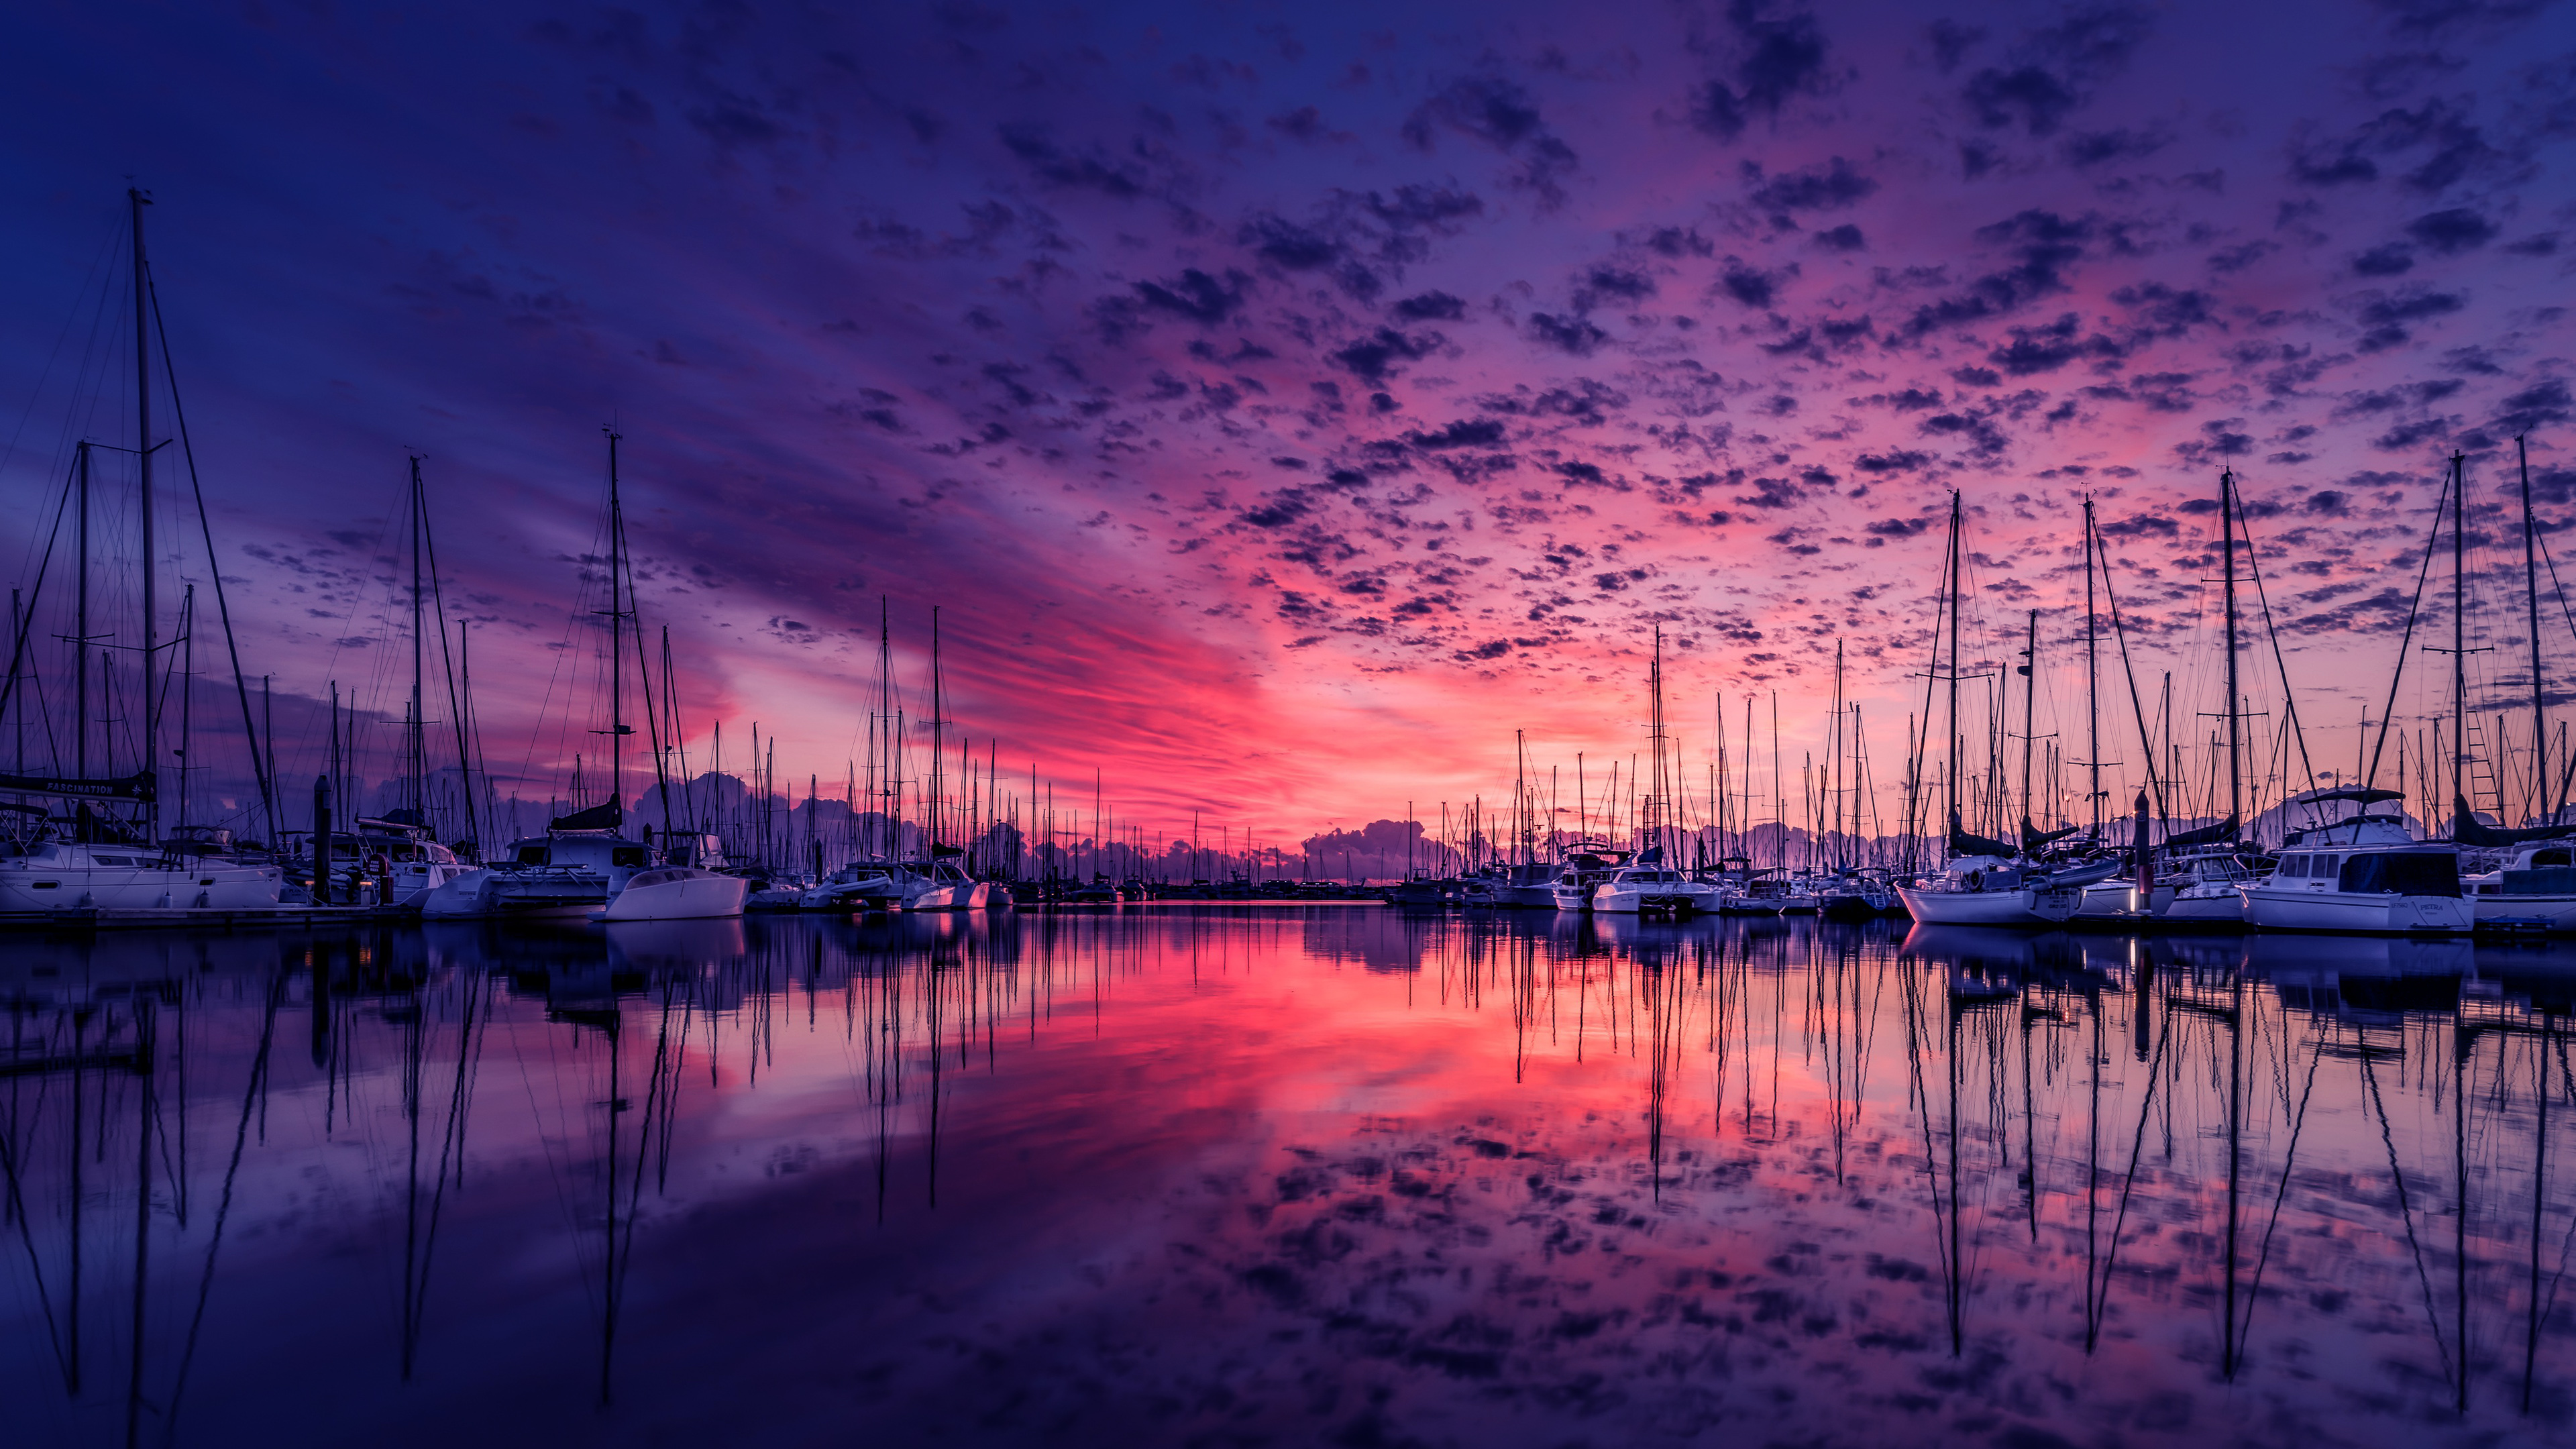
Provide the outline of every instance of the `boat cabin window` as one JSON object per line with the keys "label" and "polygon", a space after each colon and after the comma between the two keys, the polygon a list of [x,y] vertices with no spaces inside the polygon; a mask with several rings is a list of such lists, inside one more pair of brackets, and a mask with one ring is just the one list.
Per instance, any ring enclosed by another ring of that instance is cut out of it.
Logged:
{"label": "boat cabin window", "polygon": [[641,869],[647,864],[647,852],[643,846],[618,846],[612,848],[611,863],[613,868],[624,868]]}
{"label": "boat cabin window", "polygon": [[2307,876],[2308,861],[2306,856],[2294,855],[2282,857],[2278,869],[2278,874],[2285,878],[2297,878]]}
{"label": "boat cabin window", "polygon": [[2566,848],[2552,848],[2535,851],[2530,857],[2530,868],[2557,867],[2576,865],[2576,853]]}
{"label": "boat cabin window", "polygon": [[548,846],[541,844],[523,844],[516,849],[515,856],[516,863],[522,865],[543,865],[548,863]]}

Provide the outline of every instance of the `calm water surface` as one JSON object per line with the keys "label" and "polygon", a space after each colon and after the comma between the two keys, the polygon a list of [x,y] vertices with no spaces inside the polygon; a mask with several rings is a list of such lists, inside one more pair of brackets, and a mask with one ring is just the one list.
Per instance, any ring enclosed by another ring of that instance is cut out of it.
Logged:
{"label": "calm water surface", "polygon": [[140,936],[0,943],[10,1042],[0,1083],[0,1438],[11,1444],[1597,1444],[2576,1443],[2576,1074],[2566,1038],[2576,950],[2275,938],[2135,941],[1727,921],[1682,926],[1418,915],[1361,907],[1237,910],[1152,907],[1079,915],[300,935]]}

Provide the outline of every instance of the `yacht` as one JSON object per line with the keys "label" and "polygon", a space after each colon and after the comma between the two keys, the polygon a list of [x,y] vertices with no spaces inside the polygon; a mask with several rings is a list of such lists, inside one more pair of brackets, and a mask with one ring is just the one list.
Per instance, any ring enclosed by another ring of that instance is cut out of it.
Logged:
{"label": "yacht", "polygon": [[[955,859],[942,857],[931,863],[918,878],[919,886],[902,905],[903,910],[924,911],[985,910],[995,904],[992,883],[971,879]],[[1001,904],[1009,904],[1007,894]]]}
{"label": "yacht", "polygon": [[18,854],[0,856],[0,912],[55,913],[92,910],[159,909],[243,910],[278,908],[285,875],[278,865],[211,854],[194,854],[178,848],[48,838],[31,842]]}
{"label": "yacht", "polygon": [[1710,882],[1698,880],[1664,865],[1660,846],[1641,852],[1635,864],[1617,871],[1595,887],[1590,908],[1597,913],[1637,914],[1643,912],[1668,912],[1678,914],[1715,914],[1720,904],[1721,888]]}
{"label": "yacht", "polygon": [[481,917],[626,921],[720,918],[741,915],[750,883],[744,878],[657,856],[651,844],[623,837],[613,828],[582,828],[571,823],[599,813],[595,811],[561,821],[546,835],[513,842],[507,861],[461,874],[429,892],[419,907],[424,918]]}
{"label": "yacht", "polygon": [[1593,909],[1594,895],[1599,886],[1610,879],[1629,859],[1629,852],[1615,849],[1596,842],[1584,842],[1569,849],[1561,860],[1550,887],[1556,910],[1581,912]]}
{"label": "yacht", "polygon": [[2368,804],[2399,798],[2391,791],[2344,786],[2294,797],[2293,804],[2353,803],[2362,811],[2348,818],[2291,832],[2284,840],[2272,872],[2240,886],[2246,921],[2263,929],[2378,934],[2457,934],[2471,931],[2475,921],[2469,898],[2463,894],[2456,843],[2419,841],[2400,817],[2367,814]]}
{"label": "yacht", "polygon": [[803,892],[797,902],[800,909],[815,911],[851,911],[884,910],[900,905],[920,888],[912,867],[892,862],[874,861],[849,863]]}

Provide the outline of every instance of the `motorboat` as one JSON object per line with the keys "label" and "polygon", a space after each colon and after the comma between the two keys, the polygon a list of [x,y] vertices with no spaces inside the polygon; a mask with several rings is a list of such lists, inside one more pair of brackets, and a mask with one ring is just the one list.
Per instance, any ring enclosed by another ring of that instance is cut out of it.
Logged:
{"label": "motorboat", "polygon": [[424,918],[493,918],[633,921],[721,918],[742,914],[751,883],[746,878],[670,858],[692,852],[657,853],[651,844],[622,836],[614,827],[597,824],[609,806],[557,821],[546,835],[514,841],[505,861],[460,875],[430,891],[419,906]]}
{"label": "motorboat", "polygon": [[2398,935],[2467,933],[2474,928],[2474,911],[2462,887],[2457,843],[2419,840],[2401,817],[2367,814],[2369,804],[2399,798],[2395,792],[2363,787],[2342,787],[2293,797],[2292,804],[2353,803],[2362,814],[2288,833],[2269,874],[2239,886],[2247,922],[2263,929]]}
{"label": "motorboat", "polygon": [[1560,861],[1550,885],[1554,906],[1560,911],[1584,912],[1593,909],[1595,891],[1630,860],[1631,852],[1588,840],[1568,849]]}
{"label": "motorboat", "polygon": [[1660,847],[1643,851],[1634,864],[1616,871],[1595,887],[1590,908],[1596,913],[1637,914],[1642,913],[1715,914],[1720,904],[1721,888],[1712,882],[1700,880],[1663,865]]}
{"label": "motorboat", "polygon": [[848,863],[801,893],[797,903],[800,909],[812,911],[852,911],[887,910],[903,903],[916,888],[913,869],[901,863],[878,861]]}

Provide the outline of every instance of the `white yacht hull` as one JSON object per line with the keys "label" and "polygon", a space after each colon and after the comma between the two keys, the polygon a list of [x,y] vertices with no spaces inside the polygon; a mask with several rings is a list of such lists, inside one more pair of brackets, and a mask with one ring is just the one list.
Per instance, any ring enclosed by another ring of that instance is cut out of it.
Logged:
{"label": "white yacht hull", "polygon": [[744,878],[695,869],[666,868],[638,873],[595,918],[613,922],[656,921],[729,918],[743,915],[749,882]]}
{"label": "white yacht hull", "polygon": [[2049,926],[2061,924],[2074,913],[2083,895],[2081,888],[2027,889],[2004,891],[1938,891],[1900,885],[1898,895],[1915,921],[1925,924],[1948,925]]}
{"label": "white yacht hull", "polygon": [[2447,934],[2471,932],[2475,917],[2467,898],[2313,890],[2302,887],[2278,888],[2251,884],[2242,889],[2245,921],[2263,929],[2378,934]]}
{"label": "white yacht hull", "polygon": [[1650,907],[1659,910],[1685,910],[1701,914],[1714,914],[1720,905],[1720,893],[1716,887],[1700,882],[1680,882],[1635,886],[1606,883],[1595,889],[1590,908],[1597,913],[1637,914]]}
{"label": "white yacht hull", "polygon": [[283,883],[282,870],[227,863],[185,862],[166,868],[155,854],[150,864],[137,866],[77,865],[48,867],[43,864],[0,868],[0,912],[66,912],[78,910],[179,909],[246,910],[276,908]]}
{"label": "white yacht hull", "polygon": [[2576,933],[2576,895],[2548,894],[2544,895],[2480,895],[2472,897],[2474,919],[2479,922],[2540,919],[2546,922],[2545,930],[2554,933]]}
{"label": "white yacht hull", "polygon": [[992,885],[987,881],[934,884],[916,894],[905,908],[917,912],[971,910],[988,909],[992,903]]}

